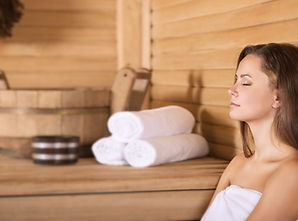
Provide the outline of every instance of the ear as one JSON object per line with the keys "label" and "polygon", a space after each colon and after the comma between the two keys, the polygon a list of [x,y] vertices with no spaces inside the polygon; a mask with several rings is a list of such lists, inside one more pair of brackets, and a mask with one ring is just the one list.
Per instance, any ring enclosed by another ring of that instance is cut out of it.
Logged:
{"label": "ear", "polygon": [[274,100],[273,101],[272,108],[277,109],[281,106],[281,103],[279,95],[278,90],[274,90],[274,94],[273,98]]}

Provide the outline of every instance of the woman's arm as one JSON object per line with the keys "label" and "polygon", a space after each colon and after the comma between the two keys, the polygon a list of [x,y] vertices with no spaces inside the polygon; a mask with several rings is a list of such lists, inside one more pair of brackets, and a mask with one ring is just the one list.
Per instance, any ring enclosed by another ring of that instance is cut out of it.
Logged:
{"label": "woman's arm", "polygon": [[253,211],[248,218],[247,221],[269,220],[272,221],[296,221],[298,218],[298,175],[298,161],[296,160],[287,163],[279,168],[272,176],[267,182],[261,198],[257,205]]}
{"label": "woman's arm", "polygon": [[239,165],[243,160],[244,156],[243,154],[239,154],[234,157],[224,171],[218,183],[215,191],[208,206],[209,207],[213,201],[216,195],[221,191],[227,188],[231,183],[230,184],[230,179],[233,175],[235,171]]}

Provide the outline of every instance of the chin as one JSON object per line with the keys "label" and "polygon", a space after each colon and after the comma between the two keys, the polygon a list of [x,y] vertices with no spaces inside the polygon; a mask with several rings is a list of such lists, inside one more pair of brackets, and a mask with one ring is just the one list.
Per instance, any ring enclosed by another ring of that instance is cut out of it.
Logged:
{"label": "chin", "polygon": [[233,120],[243,121],[243,116],[242,118],[239,114],[235,113],[232,109],[229,113],[230,118]]}

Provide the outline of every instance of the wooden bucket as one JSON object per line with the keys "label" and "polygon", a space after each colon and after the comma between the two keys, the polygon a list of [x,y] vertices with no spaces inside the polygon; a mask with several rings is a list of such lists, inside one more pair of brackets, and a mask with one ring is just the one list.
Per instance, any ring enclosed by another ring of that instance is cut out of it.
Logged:
{"label": "wooden bucket", "polygon": [[33,152],[32,154],[33,162],[38,164],[55,165],[59,165],[72,164],[77,162],[78,154],[79,141],[79,137],[73,136],[37,136],[32,138],[32,148]]}
{"label": "wooden bucket", "polygon": [[31,138],[35,136],[61,135],[68,136],[78,136],[80,140],[79,156],[90,156],[91,152],[91,146],[93,142],[100,138],[109,135],[106,127],[109,114],[110,92],[106,89],[66,89],[64,90],[0,90],[0,147],[13,150],[19,152],[24,156],[31,156]]}

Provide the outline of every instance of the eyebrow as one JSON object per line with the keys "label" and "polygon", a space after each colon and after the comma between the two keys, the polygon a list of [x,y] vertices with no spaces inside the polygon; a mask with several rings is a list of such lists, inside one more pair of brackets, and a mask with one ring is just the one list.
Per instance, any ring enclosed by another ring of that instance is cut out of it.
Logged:
{"label": "eyebrow", "polygon": [[247,76],[251,78],[252,78],[252,76],[248,74],[241,74],[240,76],[241,78]]}

